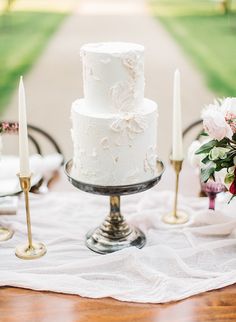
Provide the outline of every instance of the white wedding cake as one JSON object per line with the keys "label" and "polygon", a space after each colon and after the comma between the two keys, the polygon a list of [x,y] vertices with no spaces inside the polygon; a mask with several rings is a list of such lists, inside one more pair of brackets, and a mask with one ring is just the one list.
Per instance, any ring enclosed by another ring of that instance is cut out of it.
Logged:
{"label": "white wedding cake", "polygon": [[156,162],[157,154],[156,150],[157,132],[157,106],[154,101],[144,98],[144,47],[133,43],[112,42],[110,43],[97,43],[84,45],[81,49],[83,68],[84,98],[76,100],[72,105],[71,115],[72,119],[72,135],[74,151],[72,175],[75,179],[87,183],[105,186],[126,185],[142,182],[154,177],[156,172]]}

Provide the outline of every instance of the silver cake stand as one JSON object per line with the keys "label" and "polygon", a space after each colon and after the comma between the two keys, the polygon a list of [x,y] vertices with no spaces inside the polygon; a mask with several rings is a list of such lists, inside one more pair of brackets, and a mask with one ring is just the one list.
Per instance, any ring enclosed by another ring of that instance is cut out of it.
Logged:
{"label": "silver cake stand", "polygon": [[143,232],[137,228],[129,225],[124,218],[120,211],[120,196],[125,195],[133,194],[147,190],[151,188],[159,182],[164,171],[164,166],[162,161],[158,160],[156,161],[157,172],[156,176],[147,181],[130,185],[114,186],[103,186],[86,183],[74,179],[71,175],[71,171],[73,163],[71,159],[65,165],[65,172],[70,183],[75,187],[83,191],[95,194],[110,196],[110,212],[101,225],[94,230],[89,231],[86,236],[86,243],[87,247],[97,253],[104,254],[111,253],[131,246],[135,246],[138,248],[142,248],[146,242],[146,238]]}

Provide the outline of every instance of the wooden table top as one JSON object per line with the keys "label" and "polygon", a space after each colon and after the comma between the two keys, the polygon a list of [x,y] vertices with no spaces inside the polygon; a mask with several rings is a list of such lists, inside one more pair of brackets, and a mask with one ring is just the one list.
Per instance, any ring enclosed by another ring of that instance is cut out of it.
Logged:
{"label": "wooden table top", "polygon": [[208,292],[177,302],[169,304],[140,304],[136,303],[122,302],[108,298],[100,299],[92,299],[84,298],[74,295],[69,295],[46,292],[42,292],[6,287],[0,288],[0,322],[7,322],[81,322],[161,322],[204,322],[213,321],[217,322],[236,321],[236,286],[230,286],[223,289]]}
{"label": "wooden table top", "polygon": [[[68,295],[49,292],[41,292],[17,288],[5,287],[0,288],[0,322],[85,322],[89,321],[94,322],[199,322],[206,322],[210,321],[219,322],[236,321],[236,284],[222,289],[204,293],[181,301],[168,304],[144,304],[125,302],[121,302],[110,298],[98,299],[91,299],[85,298],[75,295]],[[54,190],[61,190],[61,182]],[[66,190],[70,187],[66,185]]]}

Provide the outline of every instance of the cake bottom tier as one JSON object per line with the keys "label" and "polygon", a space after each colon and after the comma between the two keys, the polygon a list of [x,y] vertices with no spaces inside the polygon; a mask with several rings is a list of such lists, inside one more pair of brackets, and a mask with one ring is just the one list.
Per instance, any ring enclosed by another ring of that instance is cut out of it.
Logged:
{"label": "cake bottom tier", "polygon": [[156,144],[157,140],[157,107],[156,103],[148,99],[144,99],[143,108],[133,113],[109,114],[97,114],[87,113],[84,99],[79,99],[72,104],[72,109],[71,113],[72,121],[72,137],[74,149],[72,176],[78,180],[87,183],[105,186],[127,185],[146,181],[153,178],[156,173],[156,168],[157,148]]}

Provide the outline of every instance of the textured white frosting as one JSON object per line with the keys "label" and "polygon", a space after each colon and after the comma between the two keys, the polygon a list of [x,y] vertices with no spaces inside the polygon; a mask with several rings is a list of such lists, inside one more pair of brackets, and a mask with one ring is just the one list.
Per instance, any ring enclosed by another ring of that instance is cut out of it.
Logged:
{"label": "textured white frosting", "polygon": [[156,172],[156,161],[157,155],[156,151],[157,109],[156,103],[150,100],[144,99],[143,108],[137,112],[129,112],[117,114],[108,114],[92,113],[87,110],[86,100],[81,99],[76,101],[72,105],[72,137],[74,145],[74,150],[73,169],[72,176],[83,182],[100,185],[118,185],[131,184],[145,181],[152,178]]}
{"label": "textured white frosting", "polygon": [[81,54],[83,66],[83,80],[85,104],[88,110],[98,113],[112,113],[125,112],[133,110],[137,110],[142,107],[144,95],[144,47],[133,43],[112,42],[110,43],[97,43],[84,45],[81,49]]}
{"label": "textured white frosting", "polygon": [[125,185],[141,182],[151,179],[156,174],[157,106],[155,102],[144,98],[144,71],[143,67],[144,55],[144,50],[142,46],[130,43],[100,43],[84,45],[81,50],[83,66],[84,88],[84,99],[77,100],[72,105],[72,138],[74,146],[74,152],[72,176],[82,182],[106,186]]}

